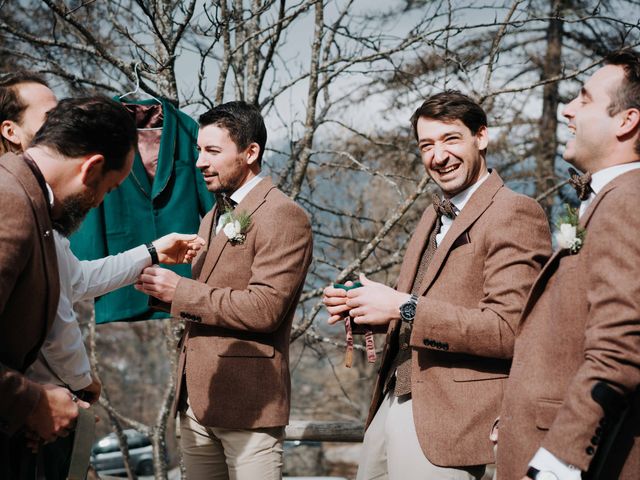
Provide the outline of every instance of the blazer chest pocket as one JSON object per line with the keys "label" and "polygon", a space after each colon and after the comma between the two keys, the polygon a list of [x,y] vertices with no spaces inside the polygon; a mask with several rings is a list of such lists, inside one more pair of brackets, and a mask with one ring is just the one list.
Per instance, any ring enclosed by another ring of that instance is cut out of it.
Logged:
{"label": "blazer chest pocket", "polygon": [[471,243],[463,243],[465,244],[460,244],[452,246],[452,248],[449,253],[449,258],[453,257],[462,256],[466,255],[473,254],[475,250],[475,245]]}
{"label": "blazer chest pocket", "polygon": [[536,418],[536,427],[543,430],[548,430],[555,419],[558,411],[563,402],[559,400],[545,399],[538,399],[536,406],[536,410],[535,414]]}
{"label": "blazer chest pocket", "polygon": [[273,358],[275,354],[275,349],[273,345],[271,345],[252,340],[239,340],[235,339],[231,340],[227,339],[226,341],[220,343],[218,357],[242,357],[265,358]]}

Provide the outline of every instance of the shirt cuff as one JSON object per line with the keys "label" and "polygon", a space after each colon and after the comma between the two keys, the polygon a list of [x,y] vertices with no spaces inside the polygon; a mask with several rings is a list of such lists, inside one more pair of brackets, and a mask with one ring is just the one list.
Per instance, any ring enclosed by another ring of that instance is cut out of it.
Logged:
{"label": "shirt cuff", "polygon": [[78,391],[82,390],[90,385],[93,381],[90,372],[83,373],[85,374],[75,376],[68,384],[69,388],[73,391]]}
{"label": "shirt cuff", "polygon": [[537,469],[540,471],[549,471],[556,475],[559,480],[581,480],[581,470],[561,460],[544,448],[541,447],[536,453],[528,465]]}

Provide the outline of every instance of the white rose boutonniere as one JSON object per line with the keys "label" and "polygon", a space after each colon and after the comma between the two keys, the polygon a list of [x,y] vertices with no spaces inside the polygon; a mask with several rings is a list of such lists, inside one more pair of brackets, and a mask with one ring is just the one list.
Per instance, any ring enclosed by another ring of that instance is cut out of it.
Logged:
{"label": "white rose boutonniere", "polygon": [[558,247],[562,249],[568,249],[573,254],[578,253],[584,242],[584,238],[586,234],[586,230],[579,225],[578,210],[566,205],[567,213],[562,217],[558,223],[558,230],[555,234],[555,237]]}
{"label": "white rose boutonniere", "polygon": [[251,219],[249,214],[245,212],[241,212],[236,216],[233,211],[228,210],[223,216],[222,227],[224,233],[232,244],[243,244],[246,238],[246,233],[251,223]]}

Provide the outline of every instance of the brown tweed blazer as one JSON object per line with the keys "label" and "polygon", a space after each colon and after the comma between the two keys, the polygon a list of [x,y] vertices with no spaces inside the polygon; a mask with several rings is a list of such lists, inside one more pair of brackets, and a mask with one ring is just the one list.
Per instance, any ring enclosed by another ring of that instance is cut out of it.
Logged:
{"label": "brown tweed blazer", "polygon": [[193,272],[195,280],[180,278],[171,308],[172,316],[188,320],[182,343],[178,369],[177,398],[182,394],[185,382],[190,404],[198,421],[205,426],[245,429],[281,426],[288,424],[290,404],[289,343],[291,325],[312,255],[312,236],[309,220],[303,210],[273,185],[270,179],[264,179],[236,206],[235,213],[248,212],[252,220],[243,244],[231,244],[223,232],[215,235],[215,209],[207,214],[202,222],[199,235],[210,242],[194,261]]}
{"label": "brown tweed blazer", "polygon": [[[488,436],[491,427],[498,414],[505,381],[509,371],[518,319],[531,285],[551,252],[549,228],[543,211],[535,201],[508,189],[494,170],[473,195],[455,220],[435,253],[423,280],[411,339],[412,353],[412,396],[414,421],[423,452],[432,463],[439,466],[467,466],[494,463],[494,456]],[[435,223],[436,213],[431,205],[425,212],[408,246],[398,280],[398,291],[409,292],[426,242]],[[382,385],[396,351],[399,321],[390,324],[368,422],[372,419],[382,399]]]}
{"label": "brown tweed blazer", "polygon": [[[6,154],[0,158],[0,391],[0,437],[9,436],[22,426],[39,399],[41,387],[25,378],[22,374],[36,358],[37,354],[55,315],[59,293],[58,269],[48,205],[36,178],[21,156]],[[0,449],[4,442],[0,439]]]}
{"label": "brown tweed blazer", "polygon": [[[618,392],[625,394],[632,406],[628,420],[622,428],[602,478],[640,479],[640,397],[637,390],[640,383],[640,241],[640,213],[638,197],[640,190],[640,169],[618,176],[600,191],[580,220],[587,233],[583,247],[573,256],[566,249],[555,253],[536,281],[526,305],[516,342],[513,367],[506,391],[501,417],[498,454],[498,475],[500,479],[521,478],[526,472],[528,463],[540,445],[566,462],[586,471],[607,435],[612,419],[604,414],[603,407],[592,398],[592,390],[601,380]],[[605,407],[610,399],[605,398]]]}

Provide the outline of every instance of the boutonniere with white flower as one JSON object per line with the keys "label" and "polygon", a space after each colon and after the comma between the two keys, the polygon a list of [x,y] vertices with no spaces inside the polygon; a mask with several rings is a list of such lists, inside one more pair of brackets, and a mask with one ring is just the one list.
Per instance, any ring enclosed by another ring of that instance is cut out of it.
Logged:
{"label": "boutonniere with white flower", "polygon": [[582,247],[586,233],[585,229],[579,225],[579,214],[577,208],[573,208],[567,204],[566,207],[566,214],[560,218],[557,224],[558,228],[555,234],[555,238],[559,248],[564,249],[568,249],[573,254],[577,253]]}
{"label": "boutonniere with white flower", "polygon": [[222,221],[222,230],[232,244],[243,244],[246,238],[246,233],[251,223],[251,218],[249,214],[243,211],[236,215],[232,210],[227,210],[225,214],[223,214]]}

